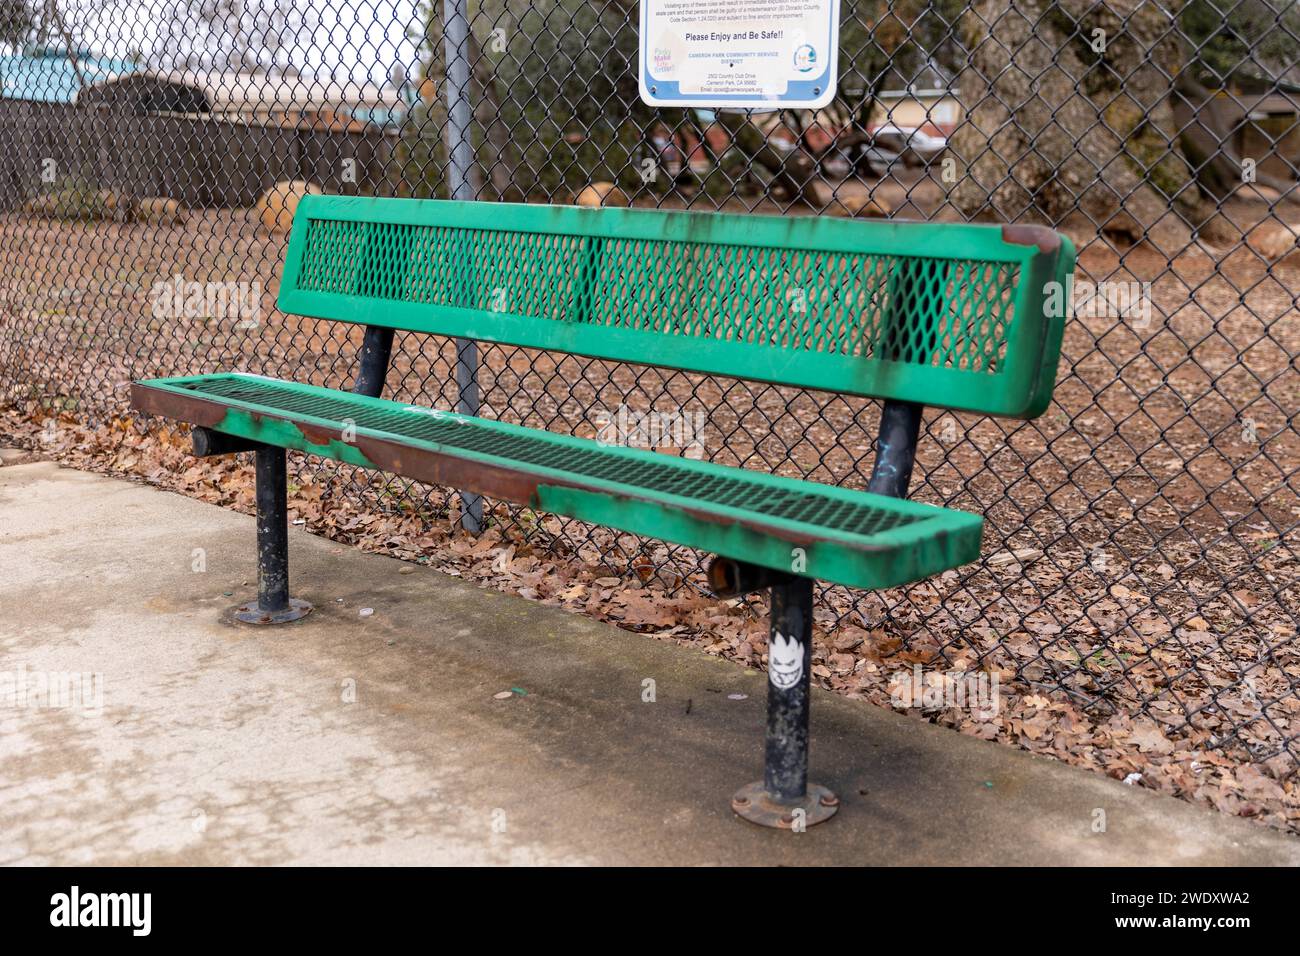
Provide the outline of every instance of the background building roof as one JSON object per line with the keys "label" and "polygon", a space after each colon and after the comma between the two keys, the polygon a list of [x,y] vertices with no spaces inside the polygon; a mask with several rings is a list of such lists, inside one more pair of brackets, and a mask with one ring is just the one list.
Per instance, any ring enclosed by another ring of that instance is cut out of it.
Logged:
{"label": "background building roof", "polygon": [[100,99],[111,95],[114,87],[126,86],[143,94],[152,89],[164,91],[189,90],[186,101],[206,103],[206,112],[242,114],[271,111],[335,109],[378,111],[398,111],[404,104],[397,90],[353,79],[338,80],[307,75],[291,78],[263,73],[199,72],[188,70],[139,70],[131,73],[107,74],[90,85],[82,97]]}

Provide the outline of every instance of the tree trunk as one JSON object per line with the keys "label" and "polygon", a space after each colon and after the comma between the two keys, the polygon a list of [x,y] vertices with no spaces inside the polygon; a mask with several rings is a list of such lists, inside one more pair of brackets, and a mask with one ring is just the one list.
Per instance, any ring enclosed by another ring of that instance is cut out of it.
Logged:
{"label": "tree trunk", "polygon": [[952,147],[958,162],[958,181],[951,198],[965,215],[1006,221],[1026,219],[1058,224],[1077,209],[1101,231],[1126,234],[1135,242],[1145,238],[1170,252],[1188,243],[1191,229],[1207,215],[1192,167],[1180,151],[1173,85],[1183,63],[1175,26],[1181,0],[1156,5],[1139,0],[1111,0],[1105,5],[1076,0],[977,0],[962,22],[970,57],[960,81],[966,120],[953,136]]}
{"label": "tree trunk", "polygon": [[[1233,133],[1244,121],[1244,110],[1233,100],[1221,98],[1195,80],[1188,69],[1178,75],[1176,86],[1179,95],[1174,110],[1181,134],[1182,150],[1199,170],[1198,179],[1203,190],[1215,198],[1225,199],[1244,184],[1243,161],[1233,141]],[[1295,181],[1256,170],[1254,182],[1279,192],[1279,202],[1300,203],[1300,196],[1295,193]]]}
{"label": "tree trunk", "polygon": [[783,192],[789,201],[820,209],[824,204],[819,191],[819,184],[814,164],[800,144],[788,154],[783,154],[769,143],[767,136],[743,112],[720,110],[716,115],[718,123],[728,131],[735,147],[749,162],[758,164],[773,176],[772,184]]}

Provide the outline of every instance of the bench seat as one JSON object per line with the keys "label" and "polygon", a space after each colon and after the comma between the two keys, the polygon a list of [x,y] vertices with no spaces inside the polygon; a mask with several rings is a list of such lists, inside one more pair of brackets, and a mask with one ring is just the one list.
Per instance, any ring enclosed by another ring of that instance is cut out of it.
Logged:
{"label": "bench seat", "polygon": [[982,521],[978,515],[860,491],[621,446],[320,387],[240,372],[148,380],[132,385],[135,408],[252,441],[390,472],[433,484],[464,489],[549,512],[663,540],[774,569],[861,588],[885,588],[918,580],[978,559]]}

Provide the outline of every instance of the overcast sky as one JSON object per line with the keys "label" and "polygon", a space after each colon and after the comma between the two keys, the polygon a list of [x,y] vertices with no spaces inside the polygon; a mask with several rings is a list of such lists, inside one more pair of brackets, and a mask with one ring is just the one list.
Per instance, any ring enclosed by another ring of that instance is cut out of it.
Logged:
{"label": "overcast sky", "polygon": [[[292,60],[302,71],[371,80],[379,84],[387,81],[393,64],[401,61],[413,75],[416,67],[416,47],[409,36],[422,30],[421,2],[417,0],[316,0],[291,0],[299,10],[312,10],[320,22],[316,30],[300,31],[297,43],[290,43]],[[60,6],[68,25],[81,46],[106,55],[124,57],[138,51],[147,57],[172,52],[158,47],[157,39],[174,0],[62,0]],[[255,7],[259,0],[246,0],[249,7]]]}

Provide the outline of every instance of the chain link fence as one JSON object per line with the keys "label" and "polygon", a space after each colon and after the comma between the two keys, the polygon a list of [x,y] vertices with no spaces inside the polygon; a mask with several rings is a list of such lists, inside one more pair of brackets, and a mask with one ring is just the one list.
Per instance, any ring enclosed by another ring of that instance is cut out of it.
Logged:
{"label": "chain link fence", "polygon": [[[402,0],[120,0],[105,3],[0,1],[0,201],[0,388],[8,405],[100,422],[125,414],[131,379],[235,368],[346,388],[360,332],[279,313],[273,304],[292,206],[302,191],[447,198],[450,95],[468,95],[471,164],[464,189],[481,201],[605,204],[769,214],[1046,222],[1070,234],[1082,252],[1054,406],[1027,424],[927,412],[912,497],[987,515],[983,562],[906,589],[871,595],[824,589],[817,624],[830,636],[852,626],[894,635],[932,666],[995,667],[1032,693],[1064,694],[1091,714],[1143,715],[1183,747],[1236,752],[1251,762],[1300,759],[1300,595],[1296,585],[1300,372],[1297,164],[1300,160],[1300,4],[1285,0],[977,0],[843,0],[838,97],[823,111],[723,112],[648,108],[637,96],[638,5],[630,0],[453,0],[428,6]],[[488,345],[474,352],[479,414],[592,437],[614,422],[635,442],[853,488],[866,485],[879,409],[872,401]],[[488,500],[488,525],[660,588],[697,586],[702,556],[568,522],[558,526]],[[300,477],[375,510],[446,523],[459,506],[453,494],[325,463],[296,461]],[[454,344],[400,336],[388,395],[450,409],[462,398]],[[468,35],[444,29],[463,9]]]}

